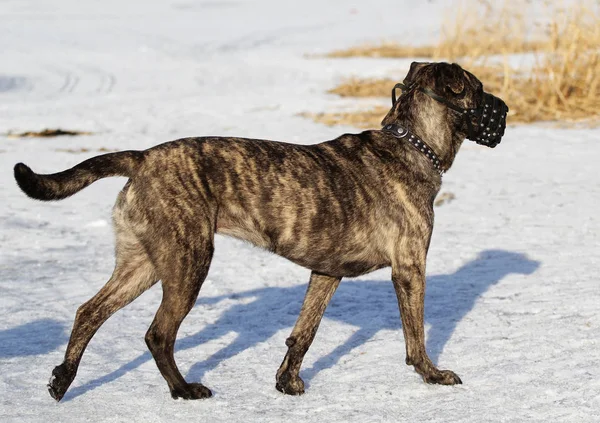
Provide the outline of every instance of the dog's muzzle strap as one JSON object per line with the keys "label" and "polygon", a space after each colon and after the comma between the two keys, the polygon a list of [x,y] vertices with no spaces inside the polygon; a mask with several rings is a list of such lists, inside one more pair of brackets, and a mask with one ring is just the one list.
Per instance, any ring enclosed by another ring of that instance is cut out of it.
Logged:
{"label": "dog's muzzle strap", "polygon": [[[449,102],[444,98],[435,93],[434,91],[426,87],[416,86],[418,90],[426,94],[432,98],[461,114],[463,113],[465,109],[459,107]],[[402,83],[397,83],[394,87],[392,91],[392,103],[395,104],[397,100],[395,93],[397,87],[403,91],[407,91],[411,89],[414,85],[407,86]]]}
{"label": "dog's muzzle strap", "polygon": [[420,138],[413,134],[406,128],[402,126],[394,124],[388,124],[383,127],[382,131],[386,132],[397,138],[405,139],[419,151],[427,157],[430,161],[437,172],[441,175],[445,172],[441,167],[441,163],[438,157],[432,149],[423,141]]}

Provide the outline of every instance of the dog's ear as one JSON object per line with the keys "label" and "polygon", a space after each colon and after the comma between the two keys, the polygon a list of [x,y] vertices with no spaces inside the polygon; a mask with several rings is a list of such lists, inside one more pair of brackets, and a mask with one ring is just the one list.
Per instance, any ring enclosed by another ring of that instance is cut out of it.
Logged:
{"label": "dog's ear", "polygon": [[441,80],[444,86],[444,92],[454,96],[460,96],[465,94],[465,75],[463,69],[459,65],[455,64],[445,64],[440,70],[441,76]]}
{"label": "dog's ear", "polygon": [[404,83],[409,84],[415,80],[415,77],[419,70],[423,68],[425,66],[431,64],[428,62],[412,62],[409,70],[405,78],[404,79]]}

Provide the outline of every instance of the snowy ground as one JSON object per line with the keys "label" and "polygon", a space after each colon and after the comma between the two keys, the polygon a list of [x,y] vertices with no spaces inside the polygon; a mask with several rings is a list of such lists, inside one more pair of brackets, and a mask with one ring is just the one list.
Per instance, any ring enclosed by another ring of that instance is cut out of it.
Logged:
{"label": "snowy ground", "polygon": [[355,106],[359,102],[337,98],[324,92],[345,77],[386,75],[401,79],[408,61],[363,59],[331,60],[312,56],[337,48],[389,39],[420,42],[437,37],[436,29],[450,1],[413,2],[409,0],[350,2],[341,0],[289,2],[277,1],[82,1],[0,0],[0,132],[59,127],[97,132],[89,137],[16,140],[0,137],[0,422],[13,421],[263,421],[558,422],[600,422],[600,291],[597,274],[599,264],[600,130],[561,130],[546,126],[510,127],[501,145],[493,150],[465,143],[441,190],[454,193],[457,199],[438,208],[429,259],[426,310],[427,349],[435,362],[460,374],[465,385],[453,387],[427,386],[404,362],[404,341],[388,269],[343,283],[333,299],[301,372],[309,388],[303,397],[287,397],[274,390],[275,372],[286,350],[284,343],[299,310],[310,271],[233,239],[219,238],[212,267],[197,304],[181,328],[176,358],[188,380],[202,380],[216,395],[208,401],[173,401],[142,340],[160,300],[160,287],[155,287],[106,323],[90,344],[73,386],[59,405],[50,398],[45,387],[53,367],[61,362],[75,310],[101,287],[113,269],[111,206],[125,179],[103,180],[62,203],[36,203],[20,193],[12,177],[12,165],[22,160],[41,172],[61,171],[104,149],[141,149],[174,138],[195,135],[235,135],[311,143],[332,138],[353,128],[326,128],[296,115]]}

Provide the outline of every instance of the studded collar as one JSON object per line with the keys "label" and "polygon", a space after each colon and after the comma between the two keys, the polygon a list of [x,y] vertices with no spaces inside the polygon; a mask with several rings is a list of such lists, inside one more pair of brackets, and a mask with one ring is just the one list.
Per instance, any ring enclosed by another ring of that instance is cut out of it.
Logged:
{"label": "studded collar", "polygon": [[443,175],[444,171],[441,166],[441,163],[438,157],[432,149],[423,141],[417,136],[412,133],[406,128],[402,126],[394,124],[388,124],[383,127],[382,131],[386,132],[397,138],[406,140],[429,159],[433,166],[440,176]]}

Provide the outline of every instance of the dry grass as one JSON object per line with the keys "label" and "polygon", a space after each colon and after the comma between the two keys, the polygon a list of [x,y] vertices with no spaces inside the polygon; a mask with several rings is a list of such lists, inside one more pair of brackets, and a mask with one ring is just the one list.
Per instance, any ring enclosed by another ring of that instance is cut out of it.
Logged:
{"label": "dry grass", "polygon": [[366,45],[329,53],[327,57],[339,58],[350,57],[377,57],[400,58],[412,57],[453,60],[464,57],[477,57],[504,54],[525,53],[544,49],[545,43],[536,28],[528,28],[523,13],[514,11],[521,5],[515,6],[515,1],[505,0],[500,9],[492,7],[491,2],[481,0],[476,2],[464,2],[457,7],[449,20],[442,25],[440,41],[436,44],[421,46],[408,46],[391,43],[384,43],[378,46],[372,46]]}
{"label": "dry grass", "polygon": [[[374,57],[385,55],[389,57],[426,57],[438,60],[456,60],[477,76],[484,84],[486,90],[505,99],[510,108],[509,123],[545,121],[576,122],[585,121],[591,125],[600,125],[600,17],[597,7],[587,5],[582,2],[567,9],[555,9],[551,15],[550,24],[527,32],[523,17],[527,10],[516,6],[514,1],[509,9],[506,5],[500,12],[492,15],[487,4],[479,2],[481,15],[486,18],[483,28],[467,27],[458,23],[475,22],[465,17],[477,8],[461,9],[453,20],[454,24],[445,26],[439,45],[414,48],[410,47],[386,45],[378,47],[360,48],[331,53],[333,57],[347,57],[352,54]],[[371,110],[352,113],[326,113],[311,115],[315,120],[329,125],[349,124],[361,127],[378,126],[384,114],[388,111],[388,107],[377,107]],[[388,97],[395,82],[389,79],[375,80],[362,80],[352,79],[329,91],[344,96],[369,97]],[[528,72],[520,72],[508,66],[508,56],[512,54],[531,52],[535,58],[534,64]],[[488,55],[499,55],[504,57],[503,61],[489,60]]]}
{"label": "dry grass", "polygon": [[309,118],[315,121],[329,126],[342,125],[350,125],[359,128],[371,128],[379,126],[381,121],[390,108],[378,106],[371,109],[353,112],[333,112],[313,113],[307,112],[300,115]]}
{"label": "dry grass", "polygon": [[45,129],[41,131],[29,131],[17,133],[11,132],[10,131],[5,135],[9,138],[44,138],[62,136],[71,136],[88,135],[92,135],[92,132],[73,130],[66,130],[58,128],[56,129]]}
{"label": "dry grass", "polygon": [[363,79],[351,78],[339,85],[328,91],[327,93],[336,94],[342,97],[383,97],[387,96],[391,98],[391,88],[395,85],[396,81],[389,79]]}
{"label": "dry grass", "polygon": [[75,154],[88,153],[103,153],[116,152],[120,150],[113,149],[109,149],[105,147],[101,147],[97,149],[91,149],[83,147],[81,148],[73,148],[59,149],[55,149],[55,151],[59,152],[63,152]]}

